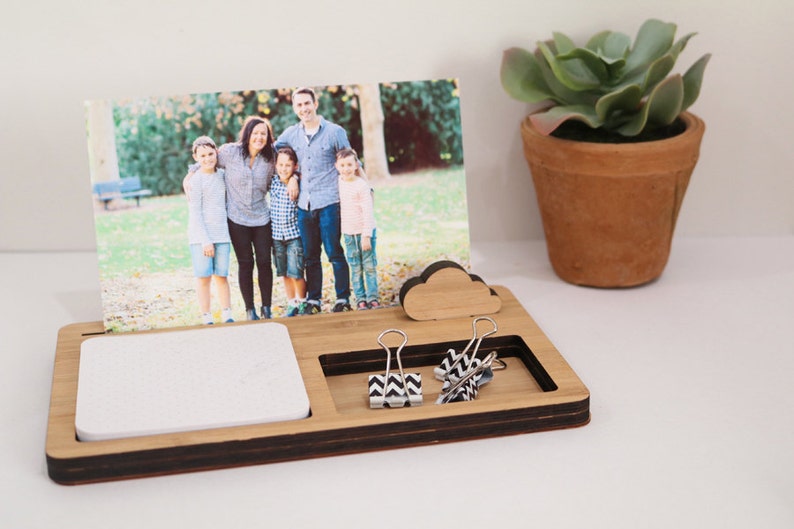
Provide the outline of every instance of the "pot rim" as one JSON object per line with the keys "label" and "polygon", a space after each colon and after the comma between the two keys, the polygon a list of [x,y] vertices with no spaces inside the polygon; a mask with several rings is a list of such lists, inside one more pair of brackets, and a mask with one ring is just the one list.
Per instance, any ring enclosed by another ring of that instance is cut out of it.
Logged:
{"label": "pot rim", "polygon": [[705,131],[705,122],[697,115],[687,110],[679,114],[686,127],[684,131],[674,136],[667,138],[642,142],[612,143],[603,143],[589,142],[556,137],[539,133],[532,123],[530,118],[534,113],[528,115],[522,120],[521,127],[522,135],[531,137],[533,141],[541,141],[551,143],[574,145],[583,150],[592,150],[596,151],[622,149],[641,149],[643,145],[654,145],[658,147],[661,143],[672,148],[677,143],[692,141],[692,135],[702,136]]}

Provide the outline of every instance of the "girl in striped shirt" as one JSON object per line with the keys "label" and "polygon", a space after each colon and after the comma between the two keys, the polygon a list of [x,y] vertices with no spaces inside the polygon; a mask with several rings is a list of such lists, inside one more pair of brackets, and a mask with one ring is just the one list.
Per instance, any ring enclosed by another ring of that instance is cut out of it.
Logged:
{"label": "girl in striped shirt", "polygon": [[218,151],[214,141],[205,135],[195,139],[192,147],[193,157],[199,165],[199,170],[194,174],[189,193],[189,209],[188,234],[201,316],[204,324],[213,324],[213,317],[210,308],[210,287],[213,279],[221,306],[221,322],[233,322],[230,300],[230,289],[227,277],[229,272],[230,250],[230,238],[227,221],[226,198],[226,189],[223,170],[217,168]]}

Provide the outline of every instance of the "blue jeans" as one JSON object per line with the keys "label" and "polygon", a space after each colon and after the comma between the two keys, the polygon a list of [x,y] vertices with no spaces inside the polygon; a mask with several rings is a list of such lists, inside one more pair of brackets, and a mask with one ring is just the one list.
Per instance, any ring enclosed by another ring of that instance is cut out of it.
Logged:
{"label": "blue jeans", "polygon": [[304,279],[304,264],[303,247],[299,236],[295,238],[286,240],[273,239],[273,259],[276,269],[276,275],[279,277],[287,277],[297,279]]}
{"label": "blue jeans", "polygon": [[376,233],[374,229],[371,238],[371,250],[364,251],[361,246],[361,235],[344,235],[346,254],[351,273],[353,291],[355,294],[357,302],[364,301],[369,302],[379,300],[377,274],[376,239]]}
{"label": "blue jeans", "polygon": [[322,286],[321,247],[323,248],[332,266],[334,277],[334,285],[337,299],[349,301],[350,293],[350,278],[348,265],[341,244],[341,228],[340,207],[339,202],[316,210],[304,210],[298,207],[298,225],[303,245],[306,272],[307,296],[308,301],[320,302],[322,295]]}
{"label": "blue jeans", "polygon": [[230,243],[214,243],[215,253],[215,257],[208,257],[203,254],[203,244],[190,244],[191,258],[195,277],[209,277],[213,275],[223,277],[229,276],[230,252],[231,247]]}

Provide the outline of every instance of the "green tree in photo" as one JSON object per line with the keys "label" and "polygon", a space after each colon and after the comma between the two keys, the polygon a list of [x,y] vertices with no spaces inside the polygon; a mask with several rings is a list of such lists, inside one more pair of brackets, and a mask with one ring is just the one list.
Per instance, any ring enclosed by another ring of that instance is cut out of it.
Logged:
{"label": "green tree in photo", "polygon": [[[181,194],[181,182],[192,159],[190,153],[191,142],[199,135],[209,135],[219,144],[237,140],[237,133],[248,115],[258,115],[271,120],[276,136],[297,121],[291,106],[291,88],[154,97],[114,101],[113,116],[120,177],[140,176],[143,187],[153,190],[156,195]],[[426,169],[456,166],[463,163],[458,82],[454,79],[381,84],[379,90],[384,119],[385,148],[390,172],[394,174]],[[360,106],[359,85],[331,85],[318,89],[319,113],[347,130],[351,146],[363,154],[363,131]]]}
{"label": "green tree in photo", "polygon": [[448,167],[463,164],[463,152],[460,115],[459,90],[457,80],[437,80],[384,84],[381,92],[385,114],[386,148],[389,155],[390,168],[393,173],[415,171],[420,169]]}

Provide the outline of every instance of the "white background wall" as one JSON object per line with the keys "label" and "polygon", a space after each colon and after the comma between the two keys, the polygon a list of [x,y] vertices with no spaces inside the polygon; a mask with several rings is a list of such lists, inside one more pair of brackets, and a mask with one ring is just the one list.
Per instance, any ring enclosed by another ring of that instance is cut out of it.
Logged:
{"label": "white background wall", "polygon": [[679,24],[678,36],[697,31],[678,63],[680,72],[705,52],[712,52],[701,97],[692,110],[705,119],[708,131],[678,225],[678,235],[709,236],[794,234],[794,102],[794,6],[790,0],[601,0],[534,0],[473,2],[420,0],[359,0],[283,2],[228,0],[211,2],[180,0],[94,0],[68,1],[4,0],[0,16],[0,135],[0,251],[33,250],[89,250],[95,248],[83,103],[87,99],[203,92],[284,86],[459,77],[462,84],[462,111],[472,241],[542,238],[542,229],[529,174],[522,156],[518,128],[527,106],[509,99],[501,89],[498,75],[502,49],[516,45],[528,47],[559,29],[579,41],[604,28],[634,34],[644,18],[654,17]]}

